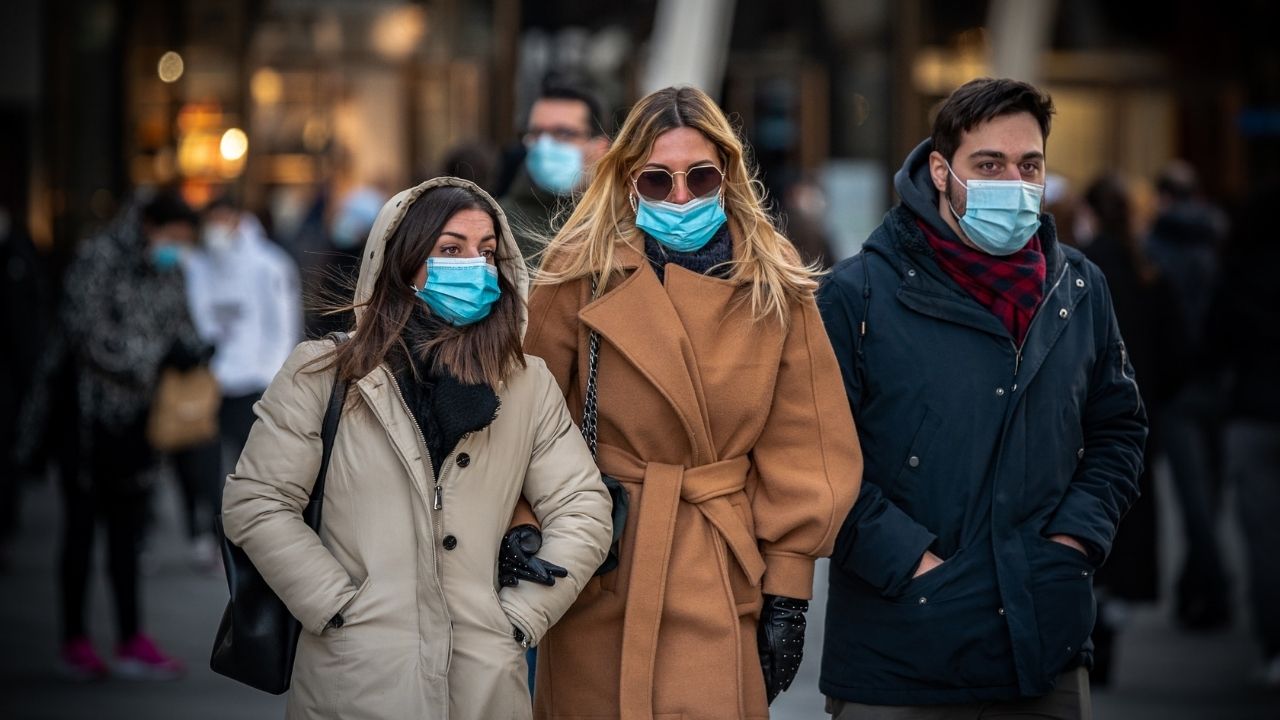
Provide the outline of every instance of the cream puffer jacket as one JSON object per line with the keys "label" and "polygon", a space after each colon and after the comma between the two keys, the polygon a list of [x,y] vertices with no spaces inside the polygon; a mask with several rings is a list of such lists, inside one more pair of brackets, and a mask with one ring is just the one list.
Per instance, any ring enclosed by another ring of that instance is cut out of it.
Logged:
{"label": "cream puffer jacket", "polygon": [[[223,495],[225,533],[245,551],[303,626],[286,713],[289,718],[507,719],[531,717],[524,649],[512,636],[517,627],[534,644],[566,611],[605,556],[610,538],[610,501],[588,449],[568,413],[557,384],[540,359],[531,356],[496,389],[501,405],[493,424],[464,438],[445,460],[437,483],[421,436],[390,370],[384,365],[350,386],[326,480],[321,531],[318,536],[301,519],[321,461],[320,427],[333,381],[333,371],[317,372],[308,363],[332,349],[326,340],[299,344],[255,408],[258,419]],[[478,191],[493,204],[501,221],[502,272],[522,294],[528,291],[528,273],[500,208],[473,184],[441,177],[397,194],[385,205],[365,247],[356,300],[369,297],[382,260],[384,245],[409,206],[430,188],[453,184]],[[520,496],[529,500],[541,525],[544,543],[538,556],[567,568],[569,575],[550,588],[530,583],[500,589],[495,576],[499,545]],[[342,626],[329,626],[340,612]]]}

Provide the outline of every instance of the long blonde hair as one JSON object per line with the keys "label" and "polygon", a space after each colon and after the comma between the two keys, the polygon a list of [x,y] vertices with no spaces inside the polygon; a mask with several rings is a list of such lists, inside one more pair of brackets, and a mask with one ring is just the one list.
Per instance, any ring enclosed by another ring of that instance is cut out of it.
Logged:
{"label": "long blonde hair", "polygon": [[738,246],[728,279],[750,289],[750,304],[755,318],[774,317],[786,326],[791,303],[810,298],[816,287],[817,269],[805,266],[788,240],[778,233],[764,209],[764,189],[745,155],[744,147],[719,106],[701,90],[689,87],[668,87],[646,96],[633,107],[609,150],[598,162],[593,177],[576,206],[545,251],[546,260],[535,281],[538,285],[557,284],[589,276],[603,277],[596,293],[602,293],[609,277],[621,271],[614,251],[619,240],[642,252],[641,233],[634,224],[631,177],[646,162],[659,135],[676,127],[690,127],[702,133],[717,148],[725,175],[721,191],[732,238]]}

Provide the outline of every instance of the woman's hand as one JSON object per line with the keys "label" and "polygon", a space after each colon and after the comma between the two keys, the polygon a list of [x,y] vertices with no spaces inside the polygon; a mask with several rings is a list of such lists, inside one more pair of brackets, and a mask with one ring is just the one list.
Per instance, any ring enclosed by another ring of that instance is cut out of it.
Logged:
{"label": "woman's hand", "polygon": [[804,614],[808,608],[807,601],[765,594],[757,634],[757,639],[767,696],[769,703],[790,686],[800,666],[803,655],[806,622]]}
{"label": "woman's hand", "polygon": [[567,570],[553,563],[539,559],[535,555],[542,545],[542,536],[540,530],[533,525],[525,524],[514,527],[504,536],[499,552],[498,575],[499,582],[502,587],[515,587],[521,579],[552,587],[557,577],[567,577]]}

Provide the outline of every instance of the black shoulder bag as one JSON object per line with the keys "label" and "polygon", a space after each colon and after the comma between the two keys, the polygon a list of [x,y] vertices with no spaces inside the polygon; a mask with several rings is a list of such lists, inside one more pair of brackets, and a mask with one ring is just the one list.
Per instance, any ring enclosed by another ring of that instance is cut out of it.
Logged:
{"label": "black shoulder bag", "polygon": [[[215,527],[221,542],[221,553],[226,572],[230,596],[215,638],[209,666],[213,671],[259,690],[278,695],[289,689],[301,624],[291,613],[254,566],[246,553],[227,539],[223,530],[221,512],[215,516]],[[347,383],[335,378],[322,426],[322,451],[320,467],[303,516],[307,525],[319,534],[325,479],[347,391]],[[334,333],[329,336],[339,343],[346,340],[345,333]]]}
{"label": "black shoulder bag", "polygon": [[[625,487],[616,479],[602,473],[602,479],[610,495],[612,502],[612,535],[610,548],[607,556],[594,575],[603,575],[617,568],[619,561],[619,543],[624,531],[629,507],[629,495]],[[598,332],[592,330],[589,337],[589,351],[588,378],[581,431],[594,459],[597,454],[597,417],[598,411],[597,388],[600,336]],[[597,281],[593,278],[592,287],[593,297],[597,288]]]}

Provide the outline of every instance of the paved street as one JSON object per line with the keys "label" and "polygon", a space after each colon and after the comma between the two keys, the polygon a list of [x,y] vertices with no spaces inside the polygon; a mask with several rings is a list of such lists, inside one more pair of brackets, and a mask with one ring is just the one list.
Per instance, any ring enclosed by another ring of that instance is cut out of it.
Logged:
{"label": "paved street", "polygon": [[[191,670],[187,678],[173,683],[143,684],[114,680],[90,685],[68,684],[54,674],[57,632],[54,563],[58,523],[56,494],[46,485],[27,493],[23,529],[7,570],[0,578],[0,617],[5,617],[7,630],[0,663],[0,719],[31,720],[82,718],[97,720],[224,719],[280,718],[284,701],[236,685],[207,670],[208,648],[225,599],[224,579],[196,572],[188,564],[187,549],[178,525],[175,499],[168,489],[158,498],[159,521],[151,545],[145,581],[145,611],[148,627],[161,645],[186,660]],[[1162,607],[1136,611],[1131,629],[1122,636],[1115,690],[1095,693],[1095,717],[1101,720],[1273,720],[1280,717],[1280,695],[1263,693],[1250,684],[1255,658],[1242,621],[1226,633],[1190,637],[1171,630]],[[802,672],[794,687],[774,704],[773,717],[788,720],[825,718],[817,688],[823,597],[819,596],[810,615],[810,639]],[[95,578],[92,602],[92,630],[101,652],[111,647],[109,594],[100,570]],[[1174,557],[1174,527],[1167,521],[1163,529]],[[1236,536],[1228,532],[1228,546],[1238,555]],[[825,585],[825,569],[819,569],[820,585]]]}

